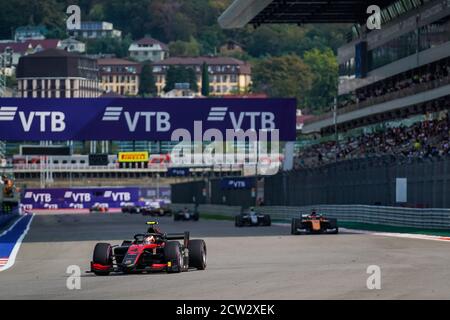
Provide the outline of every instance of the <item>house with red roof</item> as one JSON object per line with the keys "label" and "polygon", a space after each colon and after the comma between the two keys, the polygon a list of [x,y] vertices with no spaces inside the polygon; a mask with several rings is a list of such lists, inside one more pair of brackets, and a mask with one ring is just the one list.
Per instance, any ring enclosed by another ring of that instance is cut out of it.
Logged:
{"label": "house with red roof", "polygon": [[3,54],[6,59],[5,65],[8,67],[16,67],[18,64],[21,57],[39,52],[50,49],[55,49],[59,48],[61,41],[58,39],[46,39],[42,40],[28,40],[21,42],[0,42],[0,53]]}

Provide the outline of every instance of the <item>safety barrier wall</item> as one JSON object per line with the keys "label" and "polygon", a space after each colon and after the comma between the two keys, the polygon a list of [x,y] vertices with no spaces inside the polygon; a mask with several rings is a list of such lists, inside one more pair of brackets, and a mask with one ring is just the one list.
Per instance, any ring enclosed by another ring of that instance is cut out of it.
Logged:
{"label": "safety barrier wall", "polygon": [[[256,211],[266,214],[270,214],[274,220],[278,220],[288,222],[293,218],[297,218],[304,214],[309,214],[314,209],[330,218],[336,218],[341,221],[402,227],[410,227],[426,229],[450,229],[450,209],[424,209],[406,208],[375,206],[353,205],[320,205],[318,206],[294,207],[259,207]],[[199,205],[198,209],[200,213],[207,214],[222,215],[232,217],[240,213],[242,208],[238,206]],[[173,210],[180,210],[186,207],[190,209],[195,207],[191,204],[173,204]]]}

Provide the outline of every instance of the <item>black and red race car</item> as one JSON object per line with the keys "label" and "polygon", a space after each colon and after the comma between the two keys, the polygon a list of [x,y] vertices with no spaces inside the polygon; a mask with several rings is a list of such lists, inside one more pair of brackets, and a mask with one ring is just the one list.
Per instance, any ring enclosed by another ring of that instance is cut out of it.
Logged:
{"label": "black and red race car", "polygon": [[170,273],[179,273],[194,268],[200,270],[206,270],[207,256],[206,244],[204,240],[191,240],[188,232],[181,234],[168,234],[161,232],[157,226],[157,222],[148,222],[149,227],[146,233],[142,234],[136,234],[133,241],[125,241],[119,246],[113,246],[107,243],[98,243],[95,247],[91,264],[91,272],[99,276],[105,276],[111,273],[136,273],[164,271]]}
{"label": "black and red race car", "polygon": [[307,215],[302,215],[301,219],[292,219],[291,228],[291,235],[300,235],[305,233],[314,234],[338,234],[339,232],[338,222],[337,219],[328,218],[320,214],[319,215],[314,209],[311,214]]}

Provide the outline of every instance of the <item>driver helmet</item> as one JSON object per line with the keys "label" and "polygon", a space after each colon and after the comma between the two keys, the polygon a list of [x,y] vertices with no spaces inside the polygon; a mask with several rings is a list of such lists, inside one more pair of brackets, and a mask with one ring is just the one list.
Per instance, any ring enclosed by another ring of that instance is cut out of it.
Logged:
{"label": "driver helmet", "polygon": [[313,209],[311,213],[312,218],[313,217],[316,217],[317,216],[317,212],[316,209]]}
{"label": "driver helmet", "polygon": [[151,236],[145,237],[144,240],[144,244],[151,244],[155,243],[155,238],[152,234]]}

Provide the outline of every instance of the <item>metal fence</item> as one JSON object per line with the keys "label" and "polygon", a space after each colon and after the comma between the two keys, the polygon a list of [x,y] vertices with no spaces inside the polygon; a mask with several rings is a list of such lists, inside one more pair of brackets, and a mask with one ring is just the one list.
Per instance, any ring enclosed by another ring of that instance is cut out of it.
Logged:
{"label": "metal fence", "polygon": [[407,203],[403,204],[411,207],[450,208],[450,160],[446,158],[433,158],[412,160],[405,158],[400,159],[386,156],[388,157],[375,157],[366,159],[345,161],[313,169],[304,169],[265,178],[264,191],[266,205],[275,206],[306,206],[319,204],[326,205],[373,205],[396,206],[401,205],[396,202],[396,178],[407,178]]}
{"label": "metal fence", "polygon": [[[350,205],[322,205],[320,206],[292,207],[262,207],[258,208],[259,212],[272,215],[272,219],[286,222],[290,222],[292,218],[297,218],[304,214],[309,214],[314,209],[330,218],[336,218],[340,221],[402,227],[411,227],[425,229],[450,229],[450,209],[426,209],[404,208],[376,206]],[[212,214],[233,217],[240,213],[242,208],[238,206],[200,205],[198,208],[200,214]],[[186,207],[192,209],[195,207],[191,204],[173,204],[173,210],[180,210]]]}
{"label": "metal fence", "polygon": [[221,179],[206,179],[198,181],[172,185],[172,203],[211,204],[233,206],[241,206],[248,207],[255,206],[256,200],[256,196],[252,189],[223,189],[221,186]]}

